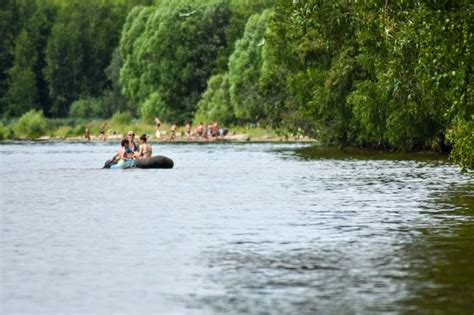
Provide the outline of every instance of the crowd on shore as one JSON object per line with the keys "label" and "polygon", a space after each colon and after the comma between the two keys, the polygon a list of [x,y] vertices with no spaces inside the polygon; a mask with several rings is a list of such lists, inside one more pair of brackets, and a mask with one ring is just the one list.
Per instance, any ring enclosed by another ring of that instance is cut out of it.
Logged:
{"label": "crowd on shore", "polygon": [[[205,124],[202,122],[193,130],[191,123],[187,121],[183,126],[180,126],[176,123],[171,124],[169,130],[163,130],[159,117],[154,118],[155,133],[154,135],[157,140],[168,141],[176,141],[178,136],[179,139],[189,141],[209,141],[222,139],[229,133],[229,129],[218,126],[220,125],[215,121],[209,124]],[[105,142],[110,137],[117,138],[118,134],[112,130],[107,130],[107,123],[105,122],[100,126],[98,139]],[[85,128],[84,134],[84,138],[90,141],[91,139],[91,132],[89,128]]]}
{"label": "crowd on shore", "polygon": [[[187,140],[197,140],[202,139],[207,140],[218,139],[224,137],[228,134],[228,129],[220,127],[216,121],[212,123],[207,125],[202,122],[195,128],[193,133],[191,122],[187,121],[184,125],[184,134],[180,134]],[[161,122],[158,116],[154,118],[156,131],[155,134],[156,138],[158,139],[162,138],[163,134],[161,129]],[[176,139],[177,131],[179,127],[177,123],[172,123],[170,130],[170,136],[166,140],[172,141]]]}

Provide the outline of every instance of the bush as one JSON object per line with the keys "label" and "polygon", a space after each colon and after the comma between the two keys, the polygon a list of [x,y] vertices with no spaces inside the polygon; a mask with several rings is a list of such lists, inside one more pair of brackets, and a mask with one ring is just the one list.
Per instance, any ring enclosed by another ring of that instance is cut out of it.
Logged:
{"label": "bush", "polygon": [[14,135],[20,138],[28,138],[35,139],[46,134],[48,129],[48,124],[44,116],[42,111],[31,110],[23,115],[13,127]]}
{"label": "bush", "polygon": [[[83,124],[79,124],[75,126],[74,126],[71,131],[70,130],[69,136],[83,136],[85,133],[86,126]],[[92,135],[92,132],[91,133]]]}
{"label": "bush", "polygon": [[118,125],[130,125],[132,121],[132,114],[129,112],[116,112],[112,117],[111,121],[112,121],[113,124]]}
{"label": "bush", "polygon": [[2,124],[4,123],[0,123],[0,140],[4,140],[8,138],[9,135],[9,131],[7,127]]}
{"label": "bush", "polygon": [[474,114],[469,121],[462,119],[456,119],[452,129],[448,131],[447,136],[447,142],[453,146],[450,155],[450,159],[460,165],[462,170],[465,171],[469,169],[474,169]]}
{"label": "bush", "polygon": [[58,137],[61,138],[66,138],[71,136],[72,134],[72,128],[68,126],[62,126],[52,132],[52,136]]}
{"label": "bush", "polygon": [[84,98],[86,99],[81,99],[72,103],[69,112],[69,116],[75,118],[89,119],[103,117],[105,113],[103,101],[97,98]]}

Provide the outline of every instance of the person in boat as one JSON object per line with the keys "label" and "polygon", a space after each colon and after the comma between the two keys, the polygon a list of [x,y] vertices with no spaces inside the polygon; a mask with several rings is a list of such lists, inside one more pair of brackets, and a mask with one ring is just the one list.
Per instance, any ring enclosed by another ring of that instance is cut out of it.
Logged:
{"label": "person in boat", "polygon": [[[133,131],[128,131],[126,137],[124,137],[124,140],[127,140],[127,146],[125,149],[127,153],[128,154],[132,153],[134,154],[138,151],[138,147],[134,140],[135,135]],[[117,153],[112,159],[112,161],[119,157],[119,153]]]}
{"label": "person in boat", "polygon": [[130,141],[127,139],[122,139],[121,142],[121,147],[120,149],[112,159],[112,161],[115,161],[118,157],[118,162],[110,167],[112,169],[122,169],[134,167],[134,155],[133,151],[130,151],[129,147]]}
{"label": "person in boat", "polygon": [[152,155],[152,148],[151,144],[148,144],[147,141],[147,136],[145,135],[143,135],[139,137],[140,143],[139,148],[135,156],[137,158],[150,158]]}
{"label": "person in boat", "polygon": [[131,152],[136,153],[138,151],[138,147],[134,139],[135,139],[135,135],[133,131],[128,131],[127,134],[127,138],[129,141],[129,152]]}

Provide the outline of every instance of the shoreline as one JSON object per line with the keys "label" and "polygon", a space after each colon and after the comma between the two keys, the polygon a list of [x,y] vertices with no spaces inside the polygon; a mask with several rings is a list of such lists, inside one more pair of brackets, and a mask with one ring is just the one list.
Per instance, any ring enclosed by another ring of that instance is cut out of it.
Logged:
{"label": "shoreline", "polygon": [[[320,143],[316,140],[308,137],[299,137],[293,136],[289,137],[279,136],[258,136],[254,137],[244,134],[237,134],[235,135],[227,135],[223,137],[210,139],[192,137],[188,138],[179,136],[172,140],[168,137],[156,138],[154,135],[149,137],[148,142],[153,143],[256,143],[260,142],[279,143],[313,143],[315,144]],[[15,138],[2,140],[1,142],[54,142],[77,143],[99,143],[103,142],[108,143],[115,143],[120,141],[124,137],[117,135],[107,136],[107,139],[103,140],[98,136],[90,136],[90,140],[83,136],[79,137],[55,137],[45,136],[34,139],[22,138]]]}

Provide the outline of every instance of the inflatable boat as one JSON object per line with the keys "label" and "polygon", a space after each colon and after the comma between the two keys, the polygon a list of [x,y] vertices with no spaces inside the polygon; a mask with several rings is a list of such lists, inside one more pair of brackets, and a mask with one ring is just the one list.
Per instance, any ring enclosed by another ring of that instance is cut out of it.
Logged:
{"label": "inflatable boat", "polygon": [[[159,156],[154,156],[149,158],[145,158],[134,160],[133,167],[145,169],[169,169],[173,168],[174,164],[173,160],[167,157],[157,155]],[[103,168],[111,168],[111,166],[117,164],[117,162],[115,161],[107,160]],[[129,168],[131,167],[127,167],[125,168]]]}

